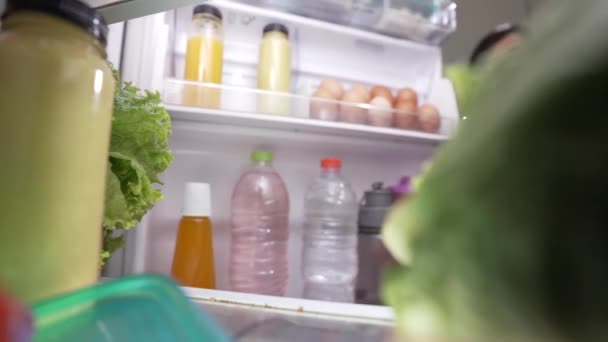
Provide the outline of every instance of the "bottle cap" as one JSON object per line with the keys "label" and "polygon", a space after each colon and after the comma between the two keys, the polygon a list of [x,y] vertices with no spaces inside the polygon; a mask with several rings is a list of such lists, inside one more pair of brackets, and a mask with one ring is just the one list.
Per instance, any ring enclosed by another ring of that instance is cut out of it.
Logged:
{"label": "bottle cap", "polygon": [[77,0],[9,0],[7,4],[7,8],[2,17],[3,19],[21,11],[33,11],[43,13],[62,18],[86,30],[105,47],[107,43],[108,27],[103,16],[93,8]]}
{"label": "bottle cap", "polygon": [[340,159],[334,158],[326,158],[321,161],[321,167],[324,169],[341,169],[342,165],[342,161]]}
{"label": "bottle cap", "polygon": [[273,153],[269,151],[261,150],[257,150],[251,153],[251,160],[258,162],[269,162],[273,161]]}
{"label": "bottle cap", "polygon": [[263,30],[263,34],[265,34],[269,32],[279,32],[284,33],[288,38],[289,34],[288,28],[284,25],[279,23],[270,23],[265,26]]}
{"label": "bottle cap", "polygon": [[222,20],[222,14],[220,10],[216,7],[209,5],[203,4],[195,7],[193,11],[193,16],[199,14],[208,14],[213,16],[219,19],[220,20]]}
{"label": "bottle cap", "polygon": [[185,186],[183,207],[182,212],[182,216],[206,217],[210,217],[211,213],[210,192],[210,186],[206,183],[187,182]]}

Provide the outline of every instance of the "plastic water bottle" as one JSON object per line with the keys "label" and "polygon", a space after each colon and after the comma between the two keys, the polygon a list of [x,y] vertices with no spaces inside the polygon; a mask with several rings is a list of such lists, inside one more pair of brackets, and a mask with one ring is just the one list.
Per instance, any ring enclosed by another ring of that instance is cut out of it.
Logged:
{"label": "plastic water bottle", "polygon": [[329,301],[354,302],[354,285],[357,274],[358,263],[357,250],[357,215],[358,205],[356,196],[349,183],[342,178],[341,171],[341,161],[337,159],[323,159],[321,163],[321,176],[316,179],[306,196],[305,209],[305,221],[303,235],[303,259],[304,298]]}
{"label": "plastic water bottle", "polygon": [[285,294],[288,276],[287,250],[288,242],[288,221],[289,201],[287,189],[283,181],[279,175],[272,167],[273,156],[271,152],[263,151],[254,151],[251,156],[253,163],[252,167],[242,175],[234,190],[231,203],[231,232],[230,277],[231,286],[234,291],[270,295],[281,296]]}

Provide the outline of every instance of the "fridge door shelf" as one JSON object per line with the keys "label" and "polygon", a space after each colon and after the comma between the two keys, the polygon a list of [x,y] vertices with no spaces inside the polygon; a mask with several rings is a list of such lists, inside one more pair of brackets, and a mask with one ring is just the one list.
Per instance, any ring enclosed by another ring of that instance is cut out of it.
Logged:
{"label": "fridge door shelf", "polygon": [[[193,82],[169,79],[165,82],[164,101],[167,110],[174,120],[195,121],[222,125],[308,133],[375,140],[424,143],[437,146],[440,142],[447,140],[456,127],[456,119],[449,117],[439,117],[439,127],[436,133],[424,132],[418,125],[418,115],[409,112],[372,106],[368,104],[339,101],[300,95],[223,85]],[[377,120],[384,120],[383,125],[399,116],[411,119],[414,125],[412,129],[401,129],[394,127],[382,127],[369,124],[371,116]],[[356,123],[339,121],[341,118],[361,123]],[[323,116],[326,120],[316,119]]]}
{"label": "fridge door shelf", "polygon": [[[456,5],[454,1],[448,0],[310,0],[306,1],[286,0],[213,0],[208,3],[226,8],[241,8],[248,7],[257,9],[259,13],[271,16],[281,20],[291,21],[288,17],[297,16],[343,27],[351,27],[355,29],[431,45],[438,45],[456,30]],[[85,0],[91,5],[100,9],[110,24],[181,7],[199,4],[201,0],[176,0],[172,1],[162,0]]]}

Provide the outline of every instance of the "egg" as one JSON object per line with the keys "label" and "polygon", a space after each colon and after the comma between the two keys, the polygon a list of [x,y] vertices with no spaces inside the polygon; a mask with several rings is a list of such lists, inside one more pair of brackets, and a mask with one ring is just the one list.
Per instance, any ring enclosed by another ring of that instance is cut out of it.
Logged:
{"label": "egg", "polygon": [[371,98],[373,99],[377,97],[382,97],[386,99],[391,105],[391,107],[394,102],[394,99],[392,93],[392,91],[388,88],[384,86],[380,86],[378,85],[371,88],[370,93]]}
{"label": "egg", "polygon": [[396,98],[396,102],[413,102],[418,108],[418,96],[415,90],[411,88],[404,88],[398,91]]}
{"label": "egg", "polygon": [[364,100],[360,102],[368,103],[369,102],[371,98],[369,89],[365,86],[361,84],[353,84],[349,92],[353,93],[357,93],[361,95]]}
{"label": "egg", "polygon": [[324,79],[321,83],[318,89],[319,90],[324,90],[329,93],[332,97],[334,99],[338,100],[342,99],[342,98],[344,94],[344,90],[341,83],[337,80],[332,78],[327,78],[329,79]]}
{"label": "egg", "polygon": [[340,104],[340,120],[346,122],[351,123],[364,124],[367,122],[368,114],[368,108],[362,108],[361,105],[368,102],[368,100],[365,95],[355,89],[351,89],[351,90],[345,93],[342,100],[345,101]]}
{"label": "egg", "polygon": [[339,114],[339,107],[338,103],[335,99],[333,94],[330,93],[330,91],[324,88],[319,88],[313,95],[310,104],[310,116],[315,119],[318,119],[328,121],[337,121]]}
{"label": "egg", "polygon": [[395,123],[397,127],[401,129],[412,130],[416,129],[419,127],[418,123],[417,106],[414,102],[410,101],[398,101],[395,107]]}
{"label": "egg", "polygon": [[438,109],[436,106],[429,104],[425,104],[420,107],[418,111],[420,126],[423,131],[431,133],[438,133],[441,123],[441,117]]}
{"label": "egg", "polygon": [[373,107],[369,109],[368,116],[368,123],[374,126],[385,127],[391,127],[393,124],[393,111],[392,107],[391,102],[382,96],[376,96],[368,103]]}

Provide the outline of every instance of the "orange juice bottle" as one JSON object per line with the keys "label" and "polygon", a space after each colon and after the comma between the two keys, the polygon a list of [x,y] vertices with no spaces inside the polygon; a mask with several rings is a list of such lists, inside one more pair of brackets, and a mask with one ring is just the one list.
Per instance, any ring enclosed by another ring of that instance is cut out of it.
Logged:
{"label": "orange juice bottle", "polygon": [[208,5],[200,5],[194,8],[192,22],[187,45],[184,77],[186,81],[203,82],[197,85],[187,84],[184,89],[183,103],[188,106],[192,106],[212,108],[219,108],[220,102],[220,89],[216,86],[222,83],[223,64],[223,42],[222,15],[218,8]]}
{"label": "orange juice bottle", "polygon": [[179,225],[176,242],[171,273],[178,283],[184,286],[215,289],[215,282],[212,230],[212,225],[209,217],[211,212],[210,199],[210,189],[207,183],[186,183],[182,216]]}

